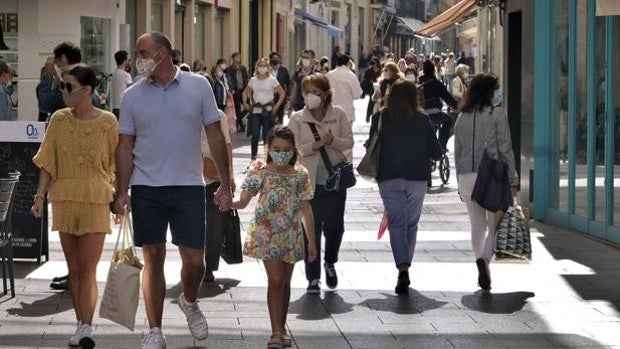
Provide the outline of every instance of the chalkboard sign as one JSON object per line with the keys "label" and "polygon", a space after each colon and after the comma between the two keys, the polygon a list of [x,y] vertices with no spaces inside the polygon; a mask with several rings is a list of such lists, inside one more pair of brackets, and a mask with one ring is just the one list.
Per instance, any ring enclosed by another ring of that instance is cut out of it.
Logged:
{"label": "chalkboard sign", "polygon": [[40,219],[33,216],[30,211],[38,184],[39,170],[31,160],[38,150],[44,133],[45,123],[35,122],[8,121],[10,122],[0,122],[0,162],[4,163],[11,172],[18,171],[22,174],[15,189],[13,205],[12,225],[14,240],[14,258],[36,259],[39,263],[42,255],[48,256],[48,238],[47,209],[44,210],[44,216]]}

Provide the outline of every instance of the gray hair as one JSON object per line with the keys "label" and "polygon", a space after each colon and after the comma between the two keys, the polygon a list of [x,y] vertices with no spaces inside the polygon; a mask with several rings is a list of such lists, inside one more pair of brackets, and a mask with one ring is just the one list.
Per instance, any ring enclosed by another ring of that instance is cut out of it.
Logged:
{"label": "gray hair", "polygon": [[152,38],[154,42],[157,46],[164,47],[167,49],[168,53],[171,53],[172,51],[171,43],[169,39],[164,33],[156,31],[153,31],[149,33]]}
{"label": "gray hair", "polygon": [[455,74],[460,76],[460,75],[464,74],[464,73],[469,71],[470,67],[468,65],[464,64],[460,64],[456,66],[455,70]]}

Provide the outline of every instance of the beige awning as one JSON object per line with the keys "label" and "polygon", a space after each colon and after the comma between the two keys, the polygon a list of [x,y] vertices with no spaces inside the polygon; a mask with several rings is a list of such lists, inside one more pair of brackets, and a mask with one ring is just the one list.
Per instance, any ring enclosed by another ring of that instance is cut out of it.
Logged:
{"label": "beige awning", "polygon": [[460,32],[459,37],[467,39],[471,39],[476,37],[478,34],[477,27],[473,27],[468,29],[467,29]]}
{"label": "beige awning", "polygon": [[476,10],[475,0],[462,0],[427,23],[415,33],[428,37],[434,37],[452,28],[452,26],[459,22],[463,21],[474,14]]}

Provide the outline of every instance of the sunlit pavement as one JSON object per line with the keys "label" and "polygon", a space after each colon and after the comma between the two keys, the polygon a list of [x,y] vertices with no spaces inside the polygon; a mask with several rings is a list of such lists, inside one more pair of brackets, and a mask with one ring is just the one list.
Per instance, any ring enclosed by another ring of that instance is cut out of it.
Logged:
{"label": "sunlit pavement", "polygon": [[[534,256],[532,262],[496,261],[491,265],[493,288],[491,294],[481,294],[476,285],[477,273],[469,241],[467,213],[457,194],[454,168],[448,185],[441,186],[437,173],[433,174],[433,187],[426,196],[412,272],[409,296],[395,296],[394,289],[397,273],[390,250],[388,233],[378,242],[377,232],[382,212],[382,205],[376,184],[358,179],[358,185],[348,191],[345,237],[337,267],[339,285],[336,291],[323,290],[320,296],[305,294],[306,281],[302,262],[297,265],[294,273],[288,327],[296,348],[620,348],[620,250],[573,232],[538,223],[532,225]],[[270,331],[266,299],[266,277],[261,263],[247,257],[243,264],[230,266],[222,262],[214,283],[202,285],[200,305],[207,317],[210,327],[210,337],[200,344],[192,341],[183,315],[175,303],[181,289],[179,285],[180,258],[173,245],[169,245],[165,270],[168,290],[166,295],[163,330],[168,339],[168,348],[206,347],[211,348],[265,348]],[[0,348],[64,348],[75,327],[75,319],[68,294],[48,289],[52,277],[67,273],[56,232],[50,232],[51,261],[41,265],[29,262],[18,262],[16,283],[17,298],[0,298]],[[95,318],[97,348],[139,348],[141,336],[148,331],[142,299],[137,316],[137,328],[133,333],[109,321]],[[236,182],[240,184],[249,161],[249,139],[237,134],[234,138],[234,159]],[[366,100],[357,102],[357,121],[354,125],[355,141],[354,155],[356,164],[364,153],[363,142],[367,139],[368,127],[364,122]],[[97,278],[102,293],[116,234],[108,236]],[[254,210],[249,208],[239,213],[246,228]]]}

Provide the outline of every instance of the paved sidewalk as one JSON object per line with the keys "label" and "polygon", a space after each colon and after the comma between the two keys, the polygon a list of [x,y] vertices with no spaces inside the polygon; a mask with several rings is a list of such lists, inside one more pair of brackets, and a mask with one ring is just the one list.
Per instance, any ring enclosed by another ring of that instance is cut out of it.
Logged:
{"label": "paved sidewalk", "polygon": [[[393,290],[397,276],[387,236],[377,242],[376,233],[383,209],[376,185],[359,180],[358,185],[349,191],[345,220],[347,229],[338,264],[339,288],[334,291],[323,290],[320,296],[305,294],[306,284],[302,262],[295,268],[288,326],[296,348],[560,348],[620,348],[620,249],[590,239],[581,234],[538,223],[533,223],[532,232],[534,256],[532,262],[498,261],[492,264],[493,289],[490,295],[481,294],[476,285],[477,274],[469,241],[467,214],[456,193],[456,183],[453,172],[449,185],[434,187],[426,197],[412,273],[412,288],[408,296],[396,296]],[[0,297],[0,349],[43,348],[66,348],[66,341],[74,329],[75,321],[68,294],[47,289],[50,279],[66,271],[56,232],[50,233],[51,261],[40,266],[29,262],[18,262],[17,298]],[[243,264],[231,266],[222,263],[215,283],[203,285],[199,299],[210,324],[210,339],[196,345],[200,348],[265,348],[270,330],[266,299],[266,277],[262,265],[253,259],[246,259]],[[168,289],[166,296],[164,328],[170,348],[194,348],[182,313],[175,303],[180,290],[179,281],[180,259],[174,247],[170,244],[166,273]],[[141,337],[148,331],[142,299],[137,316],[138,327],[133,333],[106,320],[95,319],[97,348],[124,349],[138,348]],[[234,138],[235,173],[239,184],[249,160],[249,140],[240,135]],[[103,288],[115,236],[108,237],[98,273],[99,287]],[[362,121],[355,124],[355,161],[359,162],[368,128]],[[239,214],[246,228],[254,210],[248,208]],[[361,116],[365,106],[362,101],[357,106]],[[440,182],[434,172],[434,185]]]}

